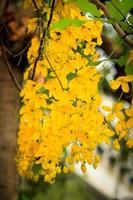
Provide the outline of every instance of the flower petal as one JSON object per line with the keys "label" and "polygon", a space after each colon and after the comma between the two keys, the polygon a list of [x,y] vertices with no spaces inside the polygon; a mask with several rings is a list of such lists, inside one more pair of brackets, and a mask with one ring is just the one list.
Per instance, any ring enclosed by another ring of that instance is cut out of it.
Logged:
{"label": "flower petal", "polygon": [[123,120],[125,117],[123,113],[119,111],[118,111],[114,114],[121,120]]}
{"label": "flower petal", "polygon": [[117,80],[112,80],[110,84],[111,88],[114,89],[118,89],[120,86],[121,82]]}
{"label": "flower petal", "polygon": [[133,116],[133,108],[131,109],[129,109],[125,110],[126,115],[130,117]]}
{"label": "flower petal", "polygon": [[132,148],[133,146],[133,139],[131,137],[126,143],[126,145],[129,147],[127,148]]}
{"label": "flower petal", "polygon": [[123,93],[124,92],[126,93],[129,92],[129,88],[128,83],[124,82],[123,82],[121,86],[122,86]]}
{"label": "flower petal", "polygon": [[116,139],[113,141],[113,145],[114,149],[118,151],[119,149],[120,151],[120,145],[118,139]]}
{"label": "flower petal", "polygon": [[124,105],[123,103],[114,103],[113,108],[115,111],[118,111],[123,109]]}
{"label": "flower petal", "polygon": [[133,117],[131,118],[127,121],[127,127],[129,128],[133,128]]}
{"label": "flower petal", "polygon": [[128,75],[124,77],[124,81],[128,82],[132,82],[133,80],[133,75]]}
{"label": "flower petal", "polygon": [[108,106],[102,106],[102,109],[106,111],[107,112],[111,112],[112,110],[112,108]]}

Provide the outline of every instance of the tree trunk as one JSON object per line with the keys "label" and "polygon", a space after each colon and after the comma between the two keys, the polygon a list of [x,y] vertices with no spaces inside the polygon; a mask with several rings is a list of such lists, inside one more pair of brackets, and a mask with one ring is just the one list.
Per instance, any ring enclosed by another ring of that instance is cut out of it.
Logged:
{"label": "tree trunk", "polygon": [[16,169],[15,159],[16,153],[16,139],[18,127],[18,97],[18,91],[14,84],[2,59],[1,57],[0,60],[0,199],[3,200],[16,200],[17,198],[17,189],[18,179]]}

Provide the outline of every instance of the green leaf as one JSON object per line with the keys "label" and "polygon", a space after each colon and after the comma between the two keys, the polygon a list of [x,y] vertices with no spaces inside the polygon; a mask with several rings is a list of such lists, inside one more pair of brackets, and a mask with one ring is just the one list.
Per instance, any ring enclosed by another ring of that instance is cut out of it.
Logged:
{"label": "green leaf", "polygon": [[128,33],[132,33],[133,32],[133,28],[129,26],[127,22],[122,21],[118,23],[120,24],[120,25],[123,30]]}
{"label": "green leaf", "polygon": [[70,21],[70,25],[79,27],[82,26],[82,25],[85,21],[77,19],[71,19]]}
{"label": "green leaf", "polygon": [[52,25],[53,28],[64,29],[69,26],[74,26],[78,27],[82,26],[82,25],[85,21],[78,19],[74,19],[64,18],[62,19],[57,22],[53,24]]}
{"label": "green leaf", "polygon": [[77,100],[73,101],[72,100],[72,104],[75,108],[77,105]]}
{"label": "green leaf", "polygon": [[131,0],[121,0],[123,1],[119,0],[114,0],[110,1],[112,2],[114,8],[119,11],[119,14],[120,12],[122,16],[123,15],[126,17],[128,13],[133,7],[133,1]]}
{"label": "green leaf", "polygon": [[75,73],[71,72],[66,76],[66,77],[68,81],[69,82],[74,79],[77,75],[75,71]]}
{"label": "green leaf", "polygon": [[42,86],[38,91],[40,93],[47,94],[45,95],[49,96],[49,90]]}
{"label": "green leaf", "polygon": [[65,18],[64,18],[60,20],[56,23],[52,24],[52,27],[54,28],[65,29],[68,25],[69,27],[70,23],[69,19]]}
{"label": "green leaf", "polygon": [[133,7],[133,1],[131,0],[121,0],[123,1],[117,0],[113,0],[107,3],[107,7],[109,11],[110,16],[118,22],[126,19],[126,17],[129,12]]}
{"label": "green leaf", "polygon": [[121,67],[125,65],[129,56],[129,53],[126,54],[122,56],[118,59],[116,61]]}
{"label": "green leaf", "polygon": [[125,71],[126,75],[133,75],[133,63],[129,64],[125,66]]}
{"label": "green leaf", "polygon": [[40,164],[34,164],[32,168],[33,173],[35,174],[39,174],[39,172],[42,168],[42,165]]}
{"label": "green leaf", "polygon": [[133,0],[124,0],[121,2],[122,6],[122,12],[126,13],[125,14],[129,12],[133,7]]}
{"label": "green leaf", "polygon": [[97,8],[95,4],[88,2],[88,0],[76,0],[76,1],[78,5],[81,10],[81,11],[86,12],[88,12],[92,14],[93,16],[100,17],[100,12]]}
{"label": "green leaf", "polygon": [[87,67],[88,66],[96,66],[100,64],[104,61],[106,60],[96,61],[89,60]]}
{"label": "green leaf", "polygon": [[113,20],[113,22],[117,22],[123,20],[123,17],[119,11],[115,8],[111,2],[108,2],[107,5],[107,9],[108,7],[109,14]]}

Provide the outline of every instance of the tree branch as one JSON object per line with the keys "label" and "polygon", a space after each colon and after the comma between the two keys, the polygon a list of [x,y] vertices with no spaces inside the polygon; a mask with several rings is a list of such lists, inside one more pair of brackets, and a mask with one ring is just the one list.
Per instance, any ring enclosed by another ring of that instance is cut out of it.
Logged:
{"label": "tree branch", "polygon": [[[122,39],[124,39],[127,44],[133,47],[133,40],[127,35],[126,37],[126,34],[122,28],[120,27],[118,23],[114,23],[113,26],[116,31]],[[104,12],[105,16],[109,19],[111,19],[111,16],[109,15],[107,7],[101,2],[98,0],[92,0],[93,3],[100,9]]]}
{"label": "tree branch", "polygon": [[17,80],[15,75],[9,62],[7,58],[5,50],[3,45],[2,45],[1,49],[3,57],[3,59],[5,63],[5,65],[6,65],[10,75],[15,85],[20,92],[22,89],[20,85]]}
{"label": "tree branch", "polygon": [[40,59],[42,55],[42,51],[45,38],[47,31],[49,28],[52,20],[54,7],[55,5],[55,0],[53,0],[52,3],[51,8],[50,15],[46,28],[45,28],[41,39],[40,44],[38,55],[38,56],[35,61],[33,69],[33,71],[31,79],[32,81],[34,78],[35,72],[38,60],[40,60]]}

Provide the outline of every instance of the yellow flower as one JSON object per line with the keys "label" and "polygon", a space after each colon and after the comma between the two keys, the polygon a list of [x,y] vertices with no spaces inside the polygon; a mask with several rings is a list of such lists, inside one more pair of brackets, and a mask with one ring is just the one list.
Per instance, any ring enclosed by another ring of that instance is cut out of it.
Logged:
{"label": "yellow flower", "polygon": [[120,151],[120,145],[118,139],[116,139],[113,141],[113,145],[114,149],[118,151],[119,149]]}
{"label": "yellow flower", "polygon": [[119,77],[115,80],[112,80],[110,84],[111,88],[114,89],[118,89],[121,85],[121,87],[124,93],[125,91],[125,93],[129,92],[129,87],[128,82],[132,82],[133,80],[133,75],[126,75],[128,76],[123,76]]}
{"label": "yellow flower", "polygon": [[133,102],[132,100],[132,104],[130,109],[126,109],[125,111],[126,115],[130,118],[127,120],[127,126],[128,128],[132,128],[133,126]]}
{"label": "yellow flower", "polygon": [[69,171],[69,168],[66,166],[63,167],[63,172],[66,173],[70,172]]}
{"label": "yellow flower", "polygon": [[126,143],[126,144],[128,147],[129,148],[133,148],[133,138],[132,138],[128,139],[128,141]]}
{"label": "yellow flower", "polygon": [[29,33],[35,30],[37,25],[37,18],[31,18],[29,19],[28,20],[28,33]]}
{"label": "yellow flower", "polygon": [[82,164],[81,167],[82,172],[85,173],[87,172],[87,169],[85,164]]}
{"label": "yellow flower", "polygon": [[116,124],[115,129],[117,133],[119,136],[119,140],[121,140],[127,135],[128,131],[127,125],[126,121],[122,120],[120,121]]}
{"label": "yellow flower", "polygon": [[115,118],[116,117],[121,120],[123,120],[125,118],[123,112],[122,114],[122,110],[124,107],[123,103],[114,103],[112,107],[106,106],[102,106],[102,109],[106,111],[106,112],[110,112],[109,113],[106,118],[108,121],[114,120]]}

